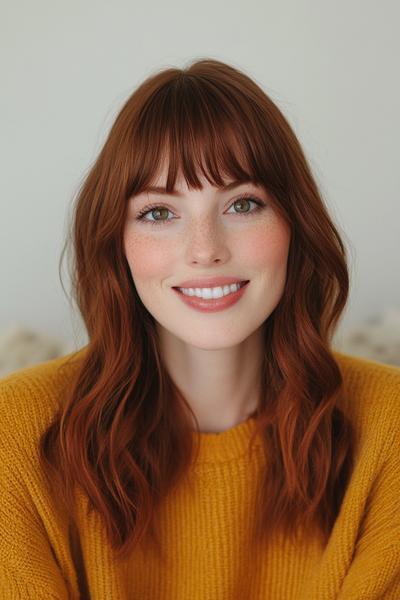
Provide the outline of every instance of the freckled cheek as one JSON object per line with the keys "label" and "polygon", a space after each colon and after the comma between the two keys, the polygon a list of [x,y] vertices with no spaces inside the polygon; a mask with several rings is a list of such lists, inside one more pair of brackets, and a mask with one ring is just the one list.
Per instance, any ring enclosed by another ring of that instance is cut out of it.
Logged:
{"label": "freckled cheek", "polygon": [[170,267],[173,255],[169,244],[163,244],[162,240],[155,241],[147,237],[142,238],[136,235],[134,239],[130,240],[129,238],[125,238],[125,252],[133,277],[137,280],[145,280],[149,281],[153,278],[158,278],[170,275]]}

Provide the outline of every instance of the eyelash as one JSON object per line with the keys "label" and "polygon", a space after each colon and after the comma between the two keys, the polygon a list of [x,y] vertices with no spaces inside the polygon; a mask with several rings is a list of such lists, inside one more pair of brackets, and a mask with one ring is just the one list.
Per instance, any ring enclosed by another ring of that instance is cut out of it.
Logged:
{"label": "eyelash", "polygon": [[[174,219],[160,220],[150,220],[144,219],[145,215],[153,210],[163,208],[170,210],[169,208],[163,205],[159,205],[153,204],[144,207],[138,214],[136,219],[152,225],[162,225],[166,223],[170,222]],[[266,203],[263,202],[257,199],[252,195],[248,194],[244,194],[239,197],[232,202],[231,207],[240,200],[248,200],[256,204],[256,209],[247,213],[236,213],[237,216],[249,216],[261,210],[266,207]]]}

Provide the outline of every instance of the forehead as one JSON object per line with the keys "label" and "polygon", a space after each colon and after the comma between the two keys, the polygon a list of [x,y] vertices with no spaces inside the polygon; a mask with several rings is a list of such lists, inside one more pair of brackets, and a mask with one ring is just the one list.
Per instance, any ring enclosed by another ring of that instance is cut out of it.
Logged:
{"label": "forehead", "polygon": [[[190,190],[186,184],[180,186],[177,181],[174,190],[168,193],[165,185],[149,185],[145,187],[142,191],[147,193],[166,194],[178,197],[183,196],[186,192]],[[244,181],[232,180],[225,182],[223,186],[216,186],[211,184],[206,180],[202,186],[202,190],[205,187],[213,187],[221,191],[225,191],[226,192],[234,189],[242,185],[251,185],[255,187],[261,187],[261,185],[251,181],[245,182]]]}
{"label": "forehead", "polygon": [[[149,183],[142,188],[142,192],[162,194],[167,194],[177,196],[182,196],[191,190],[182,172],[178,171],[175,181],[173,190],[167,193],[166,186],[168,173],[167,168],[162,168],[157,175],[153,177]],[[249,184],[258,188],[263,186],[262,185],[250,177],[245,177],[238,179],[227,174],[223,175],[221,173],[222,184],[217,184],[209,181],[202,172],[197,172],[196,174],[200,184],[200,189],[211,187],[223,191],[229,191],[242,185]]]}
{"label": "forehead", "polygon": [[228,190],[241,183],[257,183],[251,175],[254,175],[244,151],[243,145],[230,135],[227,139],[229,150],[229,155],[214,148],[211,157],[209,153],[209,148],[205,147],[199,149],[199,154],[184,157],[182,147],[178,152],[176,148],[171,156],[167,149],[157,159],[158,163],[155,167],[154,172],[150,174],[150,180],[146,182],[143,191],[155,190],[159,193],[165,190],[171,162],[176,165],[176,175],[174,183],[174,191],[187,193],[191,188],[200,189],[211,187]]}

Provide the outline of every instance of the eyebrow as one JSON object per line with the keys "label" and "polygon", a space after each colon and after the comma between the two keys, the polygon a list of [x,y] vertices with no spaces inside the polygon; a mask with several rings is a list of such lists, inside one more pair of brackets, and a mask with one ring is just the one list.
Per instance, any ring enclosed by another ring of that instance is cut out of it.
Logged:
{"label": "eyebrow", "polygon": [[[172,191],[168,193],[165,187],[148,186],[141,191],[143,192],[156,193],[160,194],[169,195],[180,197],[182,197],[184,194],[176,190],[172,190]],[[253,183],[249,180],[243,180],[241,181],[235,180],[224,186],[219,186],[219,189],[226,191],[233,189],[245,183]]]}

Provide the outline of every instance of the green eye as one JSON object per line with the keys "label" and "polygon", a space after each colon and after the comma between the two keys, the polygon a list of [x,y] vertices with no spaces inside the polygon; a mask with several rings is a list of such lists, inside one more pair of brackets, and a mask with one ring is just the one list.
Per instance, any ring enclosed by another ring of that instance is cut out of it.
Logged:
{"label": "green eye", "polygon": [[[245,197],[237,200],[232,204],[232,207],[238,204],[239,203],[243,204],[247,203],[248,205],[250,202],[254,202],[256,201],[249,198]],[[245,214],[251,211],[242,211],[238,214]]]}

